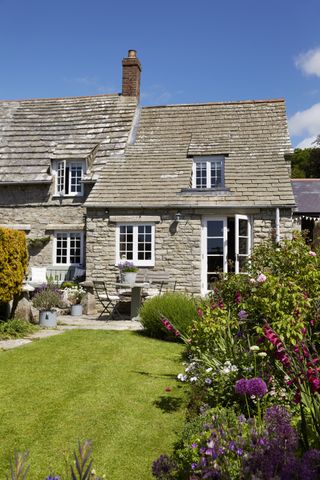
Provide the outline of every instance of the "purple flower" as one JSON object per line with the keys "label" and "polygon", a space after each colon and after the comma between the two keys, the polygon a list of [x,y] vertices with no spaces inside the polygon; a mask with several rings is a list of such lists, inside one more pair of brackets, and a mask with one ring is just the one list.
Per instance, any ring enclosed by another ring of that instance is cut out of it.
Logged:
{"label": "purple flower", "polygon": [[260,398],[264,396],[268,391],[266,383],[259,377],[256,377],[248,380],[246,379],[241,379],[235,382],[235,393],[241,395],[256,396]]}
{"label": "purple flower", "polygon": [[165,478],[169,478],[168,475],[172,473],[175,469],[176,468],[176,464],[169,456],[165,455],[161,455],[158,459],[153,462],[152,467],[152,475],[159,479]]}
{"label": "purple flower", "polygon": [[235,393],[239,395],[246,395],[247,393],[247,380],[243,378],[244,379],[237,380],[235,384]]}
{"label": "purple flower", "polygon": [[247,394],[250,396],[256,396],[260,398],[264,396],[268,391],[267,385],[266,384],[261,378],[257,377],[251,379],[247,381]]}
{"label": "purple flower", "polygon": [[236,292],[235,295],[235,303],[240,304],[241,302],[241,298],[242,300],[241,294],[240,292]]}
{"label": "purple flower", "polygon": [[206,378],[205,381],[205,382],[207,385],[211,385],[212,384],[212,380],[210,378]]}
{"label": "purple flower", "polygon": [[315,257],[316,255],[316,253],[315,252],[310,250],[309,253],[309,255]]}
{"label": "purple flower", "polygon": [[248,313],[244,310],[240,310],[238,314],[238,318],[241,320],[243,319],[247,319],[248,317]]}

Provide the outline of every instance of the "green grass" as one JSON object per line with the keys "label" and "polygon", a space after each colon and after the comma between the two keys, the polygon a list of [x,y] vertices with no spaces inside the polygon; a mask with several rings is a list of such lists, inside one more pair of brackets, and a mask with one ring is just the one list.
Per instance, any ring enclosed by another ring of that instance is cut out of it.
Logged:
{"label": "green grass", "polygon": [[[107,480],[151,480],[151,462],[162,453],[170,451],[183,425],[184,415],[183,386],[176,381],[176,375],[181,369],[180,354],[183,346],[144,337],[135,332],[89,331],[76,330],[9,351],[0,353],[0,431],[1,439],[0,464],[0,478],[4,478],[8,468],[9,457],[16,449],[20,451],[30,450],[30,480],[44,480],[49,473],[64,474],[66,454],[69,459],[79,440],[90,439],[93,444],[94,467],[99,475],[105,474]],[[165,387],[172,387],[172,392],[165,392]]]}

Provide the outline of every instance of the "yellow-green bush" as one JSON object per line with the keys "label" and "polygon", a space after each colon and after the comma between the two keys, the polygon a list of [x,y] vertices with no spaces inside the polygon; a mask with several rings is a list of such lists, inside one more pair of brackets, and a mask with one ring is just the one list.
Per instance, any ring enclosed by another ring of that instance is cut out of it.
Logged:
{"label": "yellow-green bush", "polygon": [[8,302],[21,291],[22,283],[26,273],[28,262],[28,257],[25,232],[3,228],[0,228],[0,302],[4,303]]}

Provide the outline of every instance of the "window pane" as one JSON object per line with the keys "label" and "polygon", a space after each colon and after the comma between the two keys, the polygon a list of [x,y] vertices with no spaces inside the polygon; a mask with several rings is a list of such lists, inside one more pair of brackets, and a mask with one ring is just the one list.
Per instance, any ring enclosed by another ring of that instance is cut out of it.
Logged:
{"label": "window pane", "polygon": [[207,224],[207,236],[210,237],[223,237],[223,221],[208,221]]}
{"label": "window pane", "polygon": [[71,164],[69,171],[70,181],[70,192],[73,193],[81,193],[82,187],[81,183],[82,175],[82,165],[80,164]]}
{"label": "window pane", "polygon": [[210,254],[218,254],[222,255],[223,253],[223,239],[221,238],[216,238],[212,239],[208,238],[207,243],[207,253]]}
{"label": "window pane", "polygon": [[206,161],[202,161],[204,162],[196,162],[196,188],[206,188],[207,186],[207,172]]}
{"label": "window pane", "polygon": [[221,185],[222,181],[222,164],[221,160],[215,160],[217,161],[212,161],[210,162],[211,170],[211,187],[213,188]]}
{"label": "window pane", "polygon": [[213,272],[222,272],[223,270],[223,257],[221,256],[209,256],[207,257],[208,269],[208,273]]}
{"label": "window pane", "polygon": [[248,254],[248,239],[246,238],[239,238],[239,254],[244,254],[244,255]]}
{"label": "window pane", "polygon": [[138,261],[152,260],[152,225],[126,225],[120,226],[120,236],[120,256],[129,260]]}
{"label": "window pane", "polygon": [[240,219],[239,222],[239,236],[248,236],[248,221],[245,219]]}

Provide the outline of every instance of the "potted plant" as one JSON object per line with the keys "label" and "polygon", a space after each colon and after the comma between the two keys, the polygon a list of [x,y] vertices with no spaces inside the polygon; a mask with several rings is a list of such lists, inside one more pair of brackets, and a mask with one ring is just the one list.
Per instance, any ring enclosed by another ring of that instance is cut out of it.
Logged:
{"label": "potted plant", "polygon": [[68,301],[71,305],[71,315],[73,316],[77,316],[82,315],[83,311],[83,307],[81,303],[82,299],[86,292],[85,291],[82,286],[81,286],[77,284],[71,284],[71,285],[64,288],[65,297],[66,297]]}
{"label": "potted plant", "polygon": [[135,283],[138,270],[138,269],[134,264],[133,262],[125,260],[126,261],[121,261],[118,265],[118,267],[120,271],[120,281],[123,283],[129,284],[131,285]]}
{"label": "potted plant", "polygon": [[57,322],[56,315],[56,308],[64,308],[64,303],[62,299],[61,291],[51,284],[47,284],[37,289],[35,294],[32,300],[33,306],[39,310],[39,322],[40,326],[47,327],[56,327]]}

